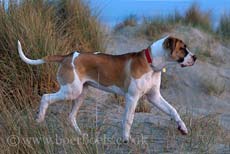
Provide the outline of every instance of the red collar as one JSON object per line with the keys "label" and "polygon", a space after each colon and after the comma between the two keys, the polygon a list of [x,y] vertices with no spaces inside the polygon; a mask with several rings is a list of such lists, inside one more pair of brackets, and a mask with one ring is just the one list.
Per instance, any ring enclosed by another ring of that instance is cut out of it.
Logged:
{"label": "red collar", "polygon": [[146,58],[148,62],[148,63],[152,63],[152,59],[150,53],[151,55],[150,51],[150,47],[149,47],[145,49],[144,48]]}

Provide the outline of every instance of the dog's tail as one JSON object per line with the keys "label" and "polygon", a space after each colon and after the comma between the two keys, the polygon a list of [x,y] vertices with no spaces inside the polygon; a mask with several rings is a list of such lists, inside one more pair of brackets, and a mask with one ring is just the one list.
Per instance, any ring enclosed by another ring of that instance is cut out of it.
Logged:
{"label": "dog's tail", "polygon": [[41,59],[33,60],[26,57],[23,52],[22,49],[20,41],[18,41],[18,50],[20,58],[26,63],[32,65],[38,65],[43,64],[49,62],[60,62],[58,63],[62,62],[65,57],[66,56],[59,55],[47,56]]}

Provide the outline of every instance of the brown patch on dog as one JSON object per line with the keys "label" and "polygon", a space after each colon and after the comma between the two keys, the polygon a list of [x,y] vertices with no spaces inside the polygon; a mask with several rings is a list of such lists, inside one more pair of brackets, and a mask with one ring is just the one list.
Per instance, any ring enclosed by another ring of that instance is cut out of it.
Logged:
{"label": "brown patch on dog", "polygon": [[165,48],[170,50],[171,52],[171,57],[176,61],[177,61],[183,58],[187,55],[186,52],[186,47],[185,43],[181,40],[177,38],[173,37],[169,36],[171,37],[169,37],[165,40],[163,44]]}
{"label": "brown patch on dog", "polygon": [[71,53],[67,55],[57,55],[47,56],[42,59],[46,61],[44,62],[57,62],[61,63],[65,58],[73,55],[73,53]]}
{"label": "brown patch on dog", "polygon": [[144,52],[141,52],[139,53],[135,56],[132,58],[131,71],[132,77],[136,79],[140,78],[142,75],[152,70],[149,65],[145,57],[145,56]]}
{"label": "brown patch on dog", "polygon": [[65,57],[66,56],[57,55],[53,55],[55,56],[47,56],[42,59],[45,60],[46,64],[48,62],[62,62]]}
{"label": "brown patch on dog", "polygon": [[66,56],[64,60],[62,62],[59,67],[59,70],[57,74],[58,78],[59,81],[61,85],[66,85],[64,84],[72,83],[74,80],[74,76],[73,67],[71,63],[72,63],[72,56],[71,54],[67,56]]}
{"label": "brown patch on dog", "polygon": [[135,79],[139,78],[144,74],[151,70],[151,69],[144,56],[144,51],[137,53],[130,53],[122,55],[117,55],[97,54],[97,55],[89,53],[83,53],[78,56],[79,57],[75,59],[74,63],[80,79],[81,80],[85,78],[89,78],[100,83],[101,85],[106,86],[112,86],[114,85],[124,89],[127,89],[130,82],[131,77],[135,78]]}

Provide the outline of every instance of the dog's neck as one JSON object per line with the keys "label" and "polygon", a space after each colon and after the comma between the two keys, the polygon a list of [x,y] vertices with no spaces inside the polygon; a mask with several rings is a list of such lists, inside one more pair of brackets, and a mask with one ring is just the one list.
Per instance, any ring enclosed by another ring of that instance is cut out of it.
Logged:
{"label": "dog's neck", "polygon": [[155,42],[150,46],[151,50],[152,57],[155,58],[159,58],[164,57],[164,58],[169,56],[169,52],[164,48],[163,44],[166,38],[167,40],[167,37],[166,37],[164,38],[163,38]]}
{"label": "dog's neck", "polygon": [[170,59],[170,51],[164,48],[164,42],[168,37],[169,36],[165,37],[155,42],[150,46],[151,50],[151,54],[153,61],[152,59],[152,64],[151,64],[152,66],[155,71],[161,71],[165,66],[176,63],[174,61],[173,63]]}

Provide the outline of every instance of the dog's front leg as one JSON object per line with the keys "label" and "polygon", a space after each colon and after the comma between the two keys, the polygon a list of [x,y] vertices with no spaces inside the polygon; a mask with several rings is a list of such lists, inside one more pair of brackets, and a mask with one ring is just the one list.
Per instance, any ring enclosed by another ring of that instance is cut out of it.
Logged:
{"label": "dog's front leg", "polygon": [[150,103],[154,105],[158,108],[164,112],[168,115],[175,120],[178,126],[178,130],[180,130],[180,132],[184,135],[185,135],[189,132],[188,131],[184,123],[181,119],[175,108],[168,103],[161,95],[159,91],[160,90],[156,90],[155,89],[151,90],[148,94],[147,97]]}
{"label": "dog's front leg", "polygon": [[136,105],[137,107],[137,101],[138,103],[139,96],[137,95],[126,94],[125,99],[126,103],[124,115],[122,123],[123,127],[123,140],[126,144],[129,140],[130,136],[130,131],[134,116]]}

